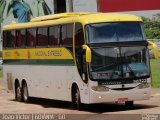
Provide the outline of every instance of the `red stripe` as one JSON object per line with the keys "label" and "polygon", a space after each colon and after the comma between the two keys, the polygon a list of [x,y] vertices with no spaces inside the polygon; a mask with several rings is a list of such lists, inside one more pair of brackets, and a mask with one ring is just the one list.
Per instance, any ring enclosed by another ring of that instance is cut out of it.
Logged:
{"label": "red stripe", "polygon": [[100,0],[100,11],[103,12],[112,12],[127,11],[131,11],[146,10],[160,10],[160,0]]}

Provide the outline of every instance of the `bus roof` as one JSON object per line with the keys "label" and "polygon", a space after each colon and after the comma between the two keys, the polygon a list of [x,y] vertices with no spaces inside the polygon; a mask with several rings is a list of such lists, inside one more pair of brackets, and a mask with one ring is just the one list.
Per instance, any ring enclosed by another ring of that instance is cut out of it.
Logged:
{"label": "bus roof", "polygon": [[15,22],[9,25],[4,26],[3,30],[9,30],[16,29],[29,28],[36,27],[49,26],[53,25],[69,23],[78,22],[82,23],[84,25],[94,23],[111,22],[130,22],[128,21],[137,22],[142,22],[142,20],[141,18],[134,15],[125,14],[111,13],[96,13],[82,12],[76,13],[64,13],[52,15],[37,17],[32,19],[31,22],[25,23],[15,23]]}

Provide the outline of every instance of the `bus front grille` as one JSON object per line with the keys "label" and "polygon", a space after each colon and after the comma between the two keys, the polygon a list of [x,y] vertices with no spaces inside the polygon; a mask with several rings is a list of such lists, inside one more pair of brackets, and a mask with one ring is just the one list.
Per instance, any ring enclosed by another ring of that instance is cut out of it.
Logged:
{"label": "bus front grille", "polygon": [[114,88],[111,90],[123,91],[133,89],[136,87],[128,87],[126,88]]}

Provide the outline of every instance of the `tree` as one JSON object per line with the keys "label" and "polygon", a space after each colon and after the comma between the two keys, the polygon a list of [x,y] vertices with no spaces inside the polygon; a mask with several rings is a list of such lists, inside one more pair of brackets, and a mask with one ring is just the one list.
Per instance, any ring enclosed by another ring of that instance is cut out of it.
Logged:
{"label": "tree", "polygon": [[152,19],[143,17],[142,18],[144,22],[144,26],[147,39],[160,39],[160,13],[159,13],[155,15],[154,15]]}

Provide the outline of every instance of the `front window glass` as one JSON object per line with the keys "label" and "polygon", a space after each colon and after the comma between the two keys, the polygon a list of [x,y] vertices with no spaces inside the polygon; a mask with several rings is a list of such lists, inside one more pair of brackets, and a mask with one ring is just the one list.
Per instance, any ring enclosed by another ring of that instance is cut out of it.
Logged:
{"label": "front window glass", "polygon": [[132,41],[140,41],[145,40],[144,35],[143,29],[143,25],[142,23],[134,22],[121,22],[117,23],[113,22],[115,23],[102,23],[94,24],[90,24],[86,26],[87,33],[88,43],[100,43],[111,42],[115,42]]}
{"label": "front window glass", "polygon": [[149,64],[148,60],[146,47],[142,46],[143,47],[115,47],[97,48],[93,48],[92,51],[92,61],[90,64],[90,74],[92,79],[109,79],[107,80],[114,79],[119,79],[132,78],[136,78],[145,77],[149,75]]}

